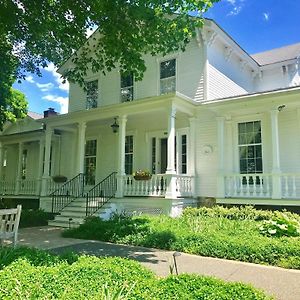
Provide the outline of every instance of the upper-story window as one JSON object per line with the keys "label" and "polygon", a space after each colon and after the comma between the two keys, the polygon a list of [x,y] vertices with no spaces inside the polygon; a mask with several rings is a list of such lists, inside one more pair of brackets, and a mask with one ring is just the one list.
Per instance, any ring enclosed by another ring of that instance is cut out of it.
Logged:
{"label": "upper-story window", "polygon": [[134,90],[133,81],[134,81],[132,72],[131,74],[124,75],[126,74],[121,74],[121,102],[125,102],[132,101],[134,97]]}
{"label": "upper-story window", "polygon": [[164,94],[172,92],[175,92],[176,88],[176,59],[172,59],[170,60],[164,61],[160,63],[160,94]]}
{"label": "upper-story window", "polygon": [[86,95],[87,93],[86,102],[86,109],[96,108],[97,107],[98,93],[99,95],[98,84],[98,80],[94,80],[86,83],[86,90],[87,88]]}
{"label": "upper-story window", "polygon": [[254,121],[252,122],[246,122],[238,124],[238,143],[239,149],[240,171],[241,174],[263,173],[262,150],[261,121]]}

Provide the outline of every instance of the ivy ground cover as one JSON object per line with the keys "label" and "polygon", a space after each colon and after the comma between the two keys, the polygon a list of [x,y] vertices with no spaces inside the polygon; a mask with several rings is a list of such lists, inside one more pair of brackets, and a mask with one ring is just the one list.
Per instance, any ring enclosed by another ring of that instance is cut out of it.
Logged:
{"label": "ivy ground cover", "polygon": [[141,216],[131,217],[124,215],[115,215],[107,222],[94,217],[87,219],[85,223],[78,228],[65,231],[63,236],[85,239],[93,239],[117,243],[143,246],[178,251],[205,256],[222,258],[254,263],[273,265],[287,268],[300,269],[300,258],[299,215],[286,212],[276,212],[257,210],[251,207],[235,208],[226,208],[217,206],[213,208],[187,209],[180,218],[171,218],[167,216]]}

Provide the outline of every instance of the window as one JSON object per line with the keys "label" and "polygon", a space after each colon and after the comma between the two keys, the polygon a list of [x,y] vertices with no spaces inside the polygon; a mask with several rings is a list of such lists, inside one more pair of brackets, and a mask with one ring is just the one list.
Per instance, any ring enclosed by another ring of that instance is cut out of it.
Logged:
{"label": "window", "polygon": [[262,148],[261,125],[261,121],[254,121],[252,122],[238,123],[238,143],[239,151],[240,173],[243,174],[263,173],[262,154]]}
{"label": "window", "polygon": [[175,92],[176,88],[176,59],[172,59],[170,60],[164,61],[160,63],[160,94],[164,94],[172,92]]}
{"label": "window", "polygon": [[85,184],[88,185],[95,185],[96,164],[97,145],[97,141],[95,140],[88,140],[87,142],[86,140],[85,151]]}
{"label": "window", "polygon": [[121,75],[121,102],[125,102],[132,101],[134,97],[133,79],[133,75],[132,73],[128,75],[122,74]]}
{"label": "window", "polygon": [[[49,166],[49,173],[51,176],[52,172],[52,164],[53,148],[51,144],[50,151]],[[45,162],[45,150],[46,150],[44,146],[43,151],[43,172],[44,174]]]}
{"label": "window", "polygon": [[133,172],[133,137],[131,134],[130,136],[126,136],[125,143],[125,172],[127,175],[131,175]]}
{"label": "window", "polygon": [[186,174],[187,172],[187,134],[186,136],[185,134],[181,136],[181,174]]}
{"label": "window", "polygon": [[90,109],[95,108],[97,107],[98,93],[99,93],[98,88],[98,80],[94,80],[86,83],[87,94],[86,99],[86,109]]}

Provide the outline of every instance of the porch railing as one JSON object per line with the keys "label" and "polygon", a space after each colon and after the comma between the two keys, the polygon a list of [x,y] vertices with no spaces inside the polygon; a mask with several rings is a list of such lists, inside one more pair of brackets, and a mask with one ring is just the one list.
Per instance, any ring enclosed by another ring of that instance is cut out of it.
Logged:
{"label": "porch railing", "polygon": [[38,181],[36,180],[19,180],[19,189],[18,193],[22,195],[35,195],[37,191],[37,185]]}
{"label": "porch railing", "polygon": [[132,175],[128,175],[124,176],[123,181],[123,188],[125,196],[152,196],[165,197],[171,176],[176,178],[176,193],[178,197],[185,196],[189,196],[189,197],[193,196],[193,177],[186,175],[181,175],[159,174],[155,174],[148,180],[135,180]]}
{"label": "porch railing", "polygon": [[123,186],[124,196],[165,196],[166,191],[167,187],[167,175],[165,174],[154,174],[156,175],[152,175],[151,179],[147,180],[135,180],[133,176],[131,175],[127,175],[123,177]]}
{"label": "porch railing", "polygon": [[300,174],[298,173],[286,173],[281,175],[281,184],[282,194],[282,198],[286,198],[291,199],[296,198],[300,198]]}
{"label": "porch railing", "polygon": [[55,190],[50,196],[52,197],[52,211],[53,213],[57,213],[59,212],[65,207],[72,202],[75,198],[82,197],[84,192],[85,176],[81,173],[76,176],[62,185],[59,189]]}
{"label": "porch railing", "polygon": [[266,198],[270,198],[272,195],[272,174],[234,174],[230,175],[226,175],[224,179],[225,181],[225,197],[235,197]]}
{"label": "porch railing", "polygon": [[116,172],[113,172],[103,180],[86,193],[86,216],[90,216],[94,214],[96,212],[106,203],[112,198],[114,197],[117,189],[117,185]]}
{"label": "porch railing", "polygon": [[1,180],[0,183],[0,194],[3,195],[11,195],[15,194],[16,186],[16,182],[12,180]]}

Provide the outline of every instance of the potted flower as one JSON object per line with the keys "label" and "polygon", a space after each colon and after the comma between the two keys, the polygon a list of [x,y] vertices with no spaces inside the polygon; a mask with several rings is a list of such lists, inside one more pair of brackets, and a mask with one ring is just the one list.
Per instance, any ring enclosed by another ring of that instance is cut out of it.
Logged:
{"label": "potted flower", "polygon": [[137,171],[133,173],[133,176],[135,180],[150,180],[152,176],[152,175],[149,171],[145,170],[137,170]]}

